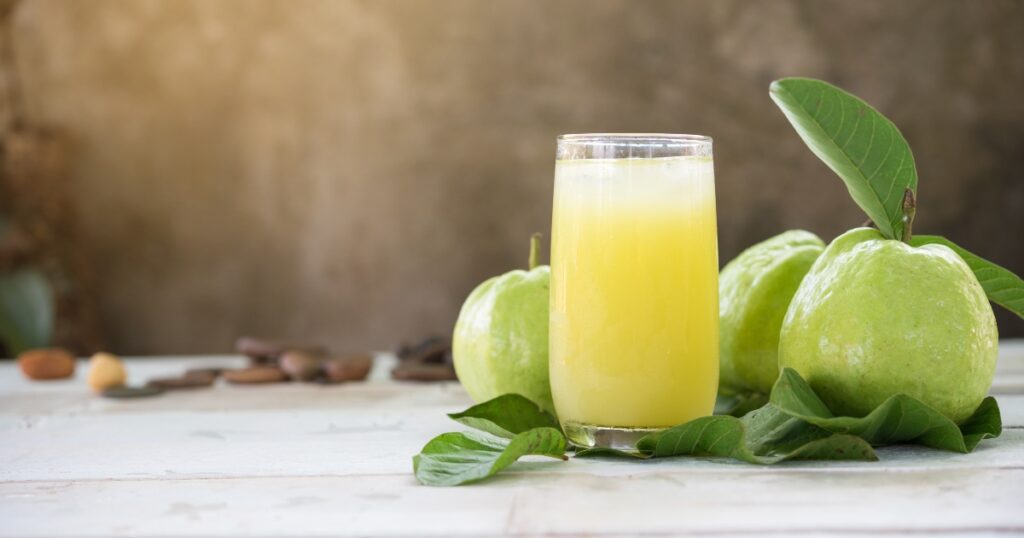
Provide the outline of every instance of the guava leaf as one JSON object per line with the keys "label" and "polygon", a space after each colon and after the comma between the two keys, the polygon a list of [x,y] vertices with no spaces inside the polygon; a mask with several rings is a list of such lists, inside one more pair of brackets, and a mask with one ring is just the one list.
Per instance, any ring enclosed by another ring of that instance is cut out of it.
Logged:
{"label": "guava leaf", "polygon": [[745,392],[726,395],[720,393],[716,400],[714,411],[714,415],[728,415],[736,417],[741,417],[750,412],[761,407],[768,402],[768,396],[758,392]]}
{"label": "guava leaf", "polygon": [[817,460],[858,460],[875,461],[877,457],[869,444],[856,436],[832,433],[788,416],[769,404],[739,419],[731,416],[702,417],[667,430],[646,436],[636,443],[638,450],[653,457],[696,456],[728,457],[754,464],[773,464],[788,460],[810,459]]}
{"label": "guava leaf", "polygon": [[823,81],[805,78],[787,78],[771,82],[770,95],[810,149],[817,156],[844,181],[853,199],[866,213],[887,238],[902,239],[904,213],[903,202],[905,190],[910,189],[916,196],[917,174],[914,159],[909,146],[895,124],[858,97]]}
{"label": "guava leaf", "polygon": [[481,480],[490,477],[509,466],[521,457],[527,455],[536,455],[565,460],[566,440],[559,430],[543,427],[529,430],[518,434],[509,439],[478,432],[461,432],[445,433],[429,441],[413,459],[414,474],[420,483],[432,486],[456,486]]}
{"label": "guava leaf", "polygon": [[921,246],[929,244],[940,244],[949,248],[958,254],[972,270],[988,296],[989,300],[1003,307],[1024,319],[1024,280],[1012,272],[1002,267],[973,254],[945,238],[940,236],[926,235],[913,235],[909,243],[914,246]]}
{"label": "guava leaf", "polygon": [[994,397],[986,397],[976,411],[959,427],[964,439],[964,444],[968,452],[973,451],[982,439],[998,437],[1001,433],[1001,414],[997,403]]}
{"label": "guava leaf", "polygon": [[21,269],[0,276],[0,336],[9,352],[16,354],[28,349],[49,346],[52,338],[55,315],[55,301],[53,291],[49,282],[41,272],[31,269]]}
{"label": "guava leaf", "polygon": [[449,417],[467,426],[504,438],[512,438],[517,434],[536,428],[553,428],[560,431],[560,425],[555,417],[527,398],[518,394],[505,394],[471,407],[462,412],[449,414]]}
{"label": "guava leaf", "polygon": [[934,448],[965,453],[972,451],[982,439],[1000,436],[1001,424],[998,407],[993,397],[986,398],[972,417],[965,422],[963,430],[936,410],[916,399],[902,394],[892,396],[864,417],[837,417],[832,414],[807,383],[794,369],[784,368],[772,391],[771,404],[782,413],[832,433],[854,435],[875,446],[903,443],[918,444]]}
{"label": "guava leaf", "polygon": [[628,452],[604,449],[588,449],[577,453],[577,457],[643,457],[700,456],[727,457],[754,464],[773,464],[788,460],[877,460],[872,445],[908,443],[965,453],[973,450],[982,439],[998,436],[1002,430],[998,407],[993,398],[986,398],[972,416],[959,427],[936,411],[917,400],[905,395],[894,396],[864,418],[836,417],[794,369],[783,370],[773,389],[769,403],[738,418],[731,416],[703,417],[643,438],[637,444],[639,455]]}
{"label": "guava leaf", "polygon": [[[733,416],[705,416],[641,438],[633,451],[599,448],[577,449],[576,458],[609,457],[640,459],[682,456],[726,457],[753,464],[773,464],[789,460],[849,460],[874,461],[878,459],[871,445],[909,443],[965,453],[972,451],[981,440],[1001,435],[1001,419],[995,398],[987,397],[972,416],[959,427],[926,404],[905,395],[894,395],[865,417],[836,417],[795,370],[785,368],[773,387],[769,403],[738,418]],[[559,429],[543,426],[515,432],[533,421],[555,421],[551,417],[523,397],[505,395],[452,416],[461,422],[485,431],[445,433],[431,440],[413,460],[414,474],[421,483],[434,486],[454,486],[474,482],[494,475],[525,455],[539,455],[566,460],[567,440]],[[516,411],[511,418],[502,414],[510,410]]]}

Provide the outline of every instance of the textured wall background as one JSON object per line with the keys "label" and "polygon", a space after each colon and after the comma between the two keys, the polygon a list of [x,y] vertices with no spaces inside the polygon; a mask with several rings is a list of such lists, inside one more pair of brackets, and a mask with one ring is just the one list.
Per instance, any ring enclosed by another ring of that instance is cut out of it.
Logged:
{"label": "textured wall background", "polygon": [[[751,243],[788,228],[804,227],[828,238],[864,220],[838,180],[808,152],[767,96],[769,80],[790,74],[825,78],[868,99],[900,125],[915,151],[921,180],[917,230],[943,234],[1019,272],[1024,271],[1024,99],[1024,3],[1015,1],[655,1],[437,0],[433,1],[25,0],[14,15],[14,55],[29,120],[66,129],[74,144],[73,177],[85,247],[100,270],[103,323],[119,353],[224,352],[241,332],[324,341],[339,348],[390,347],[400,339],[448,331],[467,292],[482,279],[524,263],[529,232],[549,229],[555,135],[564,132],[609,131],[695,132],[715,137],[722,262]],[[1003,334],[1024,334],[1020,320],[1001,317]]]}

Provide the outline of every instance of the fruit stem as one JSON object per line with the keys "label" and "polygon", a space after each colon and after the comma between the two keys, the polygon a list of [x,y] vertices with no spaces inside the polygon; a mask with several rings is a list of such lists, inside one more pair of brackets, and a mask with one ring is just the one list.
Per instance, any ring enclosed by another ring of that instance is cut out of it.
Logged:
{"label": "fruit stem", "polygon": [[542,234],[538,232],[531,235],[530,244],[530,249],[528,261],[528,269],[532,270],[537,267]]}
{"label": "fruit stem", "polygon": [[909,187],[905,191],[903,201],[903,229],[902,240],[907,243],[909,243],[912,237],[912,226],[916,211],[916,198],[914,192]]}

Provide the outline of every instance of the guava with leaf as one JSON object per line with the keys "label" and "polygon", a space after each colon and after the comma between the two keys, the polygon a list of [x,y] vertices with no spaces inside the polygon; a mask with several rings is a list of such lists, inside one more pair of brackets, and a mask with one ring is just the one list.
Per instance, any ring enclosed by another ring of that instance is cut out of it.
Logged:
{"label": "guava with leaf", "polygon": [[452,350],[455,369],[460,382],[475,402],[483,402],[508,393],[521,394],[550,412],[554,412],[548,372],[548,343],[550,267],[537,264],[540,237],[537,233],[532,237],[528,270],[514,270],[486,281],[473,290],[464,303],[454,329]]}
{"label": "guava with leaf", "polygon": [[720,345],[720,392],[728,393],[758,392],[765,395],[769,393],[779,374],[778,357],[779,333],[787,308],[803,278],[825,247],[824,242],[813,233],[801,230],[791,230],[751,246],[730,262],[720,271],[719,284]]}
{"label": "guava with leaf", "polygon": [[801,374],[835,415],[864,416],[893,395],[902,393],[921,400],[958,424],[970,416],[985,397],[993,379],[998,350],[998,334],[993,312],[985,293],[969,267],[954,251],[938,243],[915,247],[898,240],[887,239],[877,229],[861,228],[846,232],[831,243],[805,276],[787,311],[780,333],[779,367],[791,367]]}
{"label": "guava with leaf", "polygon": [[812,152],[843,180],[852,198],[864,210],[874,228],[856,228],[836,238],[819,257],[801,283],[788,309],[780,331],[779,366],[796,369],[835,415],[863,416],[896,394],[905,394],[922,401],[958,424],[975,412],[991,385],[998,352],[997,328],[989,300],[993,301],[1024,317],[1024,282],[1013,273],[973,255],[939,236],[913,237],[918,181],[913,153],[896,125],[861,99],[821,80],[790,78],[773,82],[769,93]]}

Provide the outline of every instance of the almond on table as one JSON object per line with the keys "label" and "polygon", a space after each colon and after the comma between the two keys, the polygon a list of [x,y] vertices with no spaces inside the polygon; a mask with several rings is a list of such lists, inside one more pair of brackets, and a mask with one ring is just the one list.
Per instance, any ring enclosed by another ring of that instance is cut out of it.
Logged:
{"label": "almond on table", "polygon": [[44,380],[63,379],[73,376],[75,369],[75,359],[68,351],[58,348],[40,348],[26,351],[18,355],[18,364],[22,372],[27,378],[35,380]]}
{"label": "almond on table", "polygon": [[123,364],[119,358],[112,354],[104,352],[100,352],[95,354],[90,358],[87,382],[91,389],[98,393],[106,389],[126,384],[127,374]]}

